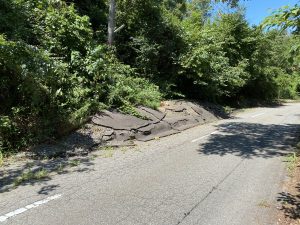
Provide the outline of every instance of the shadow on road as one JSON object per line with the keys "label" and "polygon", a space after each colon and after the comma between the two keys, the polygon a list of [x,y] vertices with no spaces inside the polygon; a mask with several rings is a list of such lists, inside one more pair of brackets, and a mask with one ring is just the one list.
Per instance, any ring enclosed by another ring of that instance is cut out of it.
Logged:
{"label": "shadow on road", "polygon": [[52,159],[42,160],[44,159],[34,158],[28,162],[19,162],[15,165],[11,166],[7,166],[0,168],[0,193],[9,191],[19,186],[23,186],[39,184],[43,185],[38,193],[45,195],[55,190],[60,185],[48,185],[47,181],[51,180],[53,173],[58,174],[63,174],[71,172],[86,173],[92,170],[93,163],[91,158],[87,157],[86,155],[73,157],[66,156],[65,152],[77,152],[81,153],[82,151],[86,152],[91,151],[87,148],[94,145],[93,140],[90,136],[76,133],[76,135],[70,136],[73,139],[69,141],[68,145],[51,144],[40,147],[41,151],[44,151],[46,155],[52,151],[56,151],[63,157],[55,157]]}
{"label": "shadow on road", "polygon": [[282,210],[284,214],[285,217],[289,219],[296,220],[300,219],[300,184],[299,184],[294,188],[295,190],[293,191],[297,194],[286,193],[288,192],[283,192],[279,193],[279,195],[277,199],[277,201],[281,203],[281,207],[280,210]]}
{"label": "shadow on road", "polygon": [[[33,186],[36,184],[41,184],[43,185],[38,193],[40,194],[47,195],[57,189],[60,185],[48,185],[47,182],[51,180],[53,173],[58,174],[64,174],[72,172],[72,173],[76,172],[80,173],[92,171],[92,166],[95,164],[88,158],[79,158],[77,159],[63,158],[56,159],[47,161],[41,161],[37,160],[33,162],[27,163],[16,168],[11,168],[4,171],[0,171],[0,193],[7,192],[20,186],[25,186],[29,185]],[[29,173],[34,174],[42,170],[47,171],[45,176],[40,178],[36,177],[33,175],[29,175]],[[19,183],[17,183],[19,178],[23,180]]]}
{"label": "shadow on road", "polygon": [[252,123],[243,123],[236,122],[232,123],[223,124],[217,127],[219,132],[211,135],[209,139],[206,143],[199,145],[199,153],[206,155],[218,155],[222,156],[231,154],[245,158],[249,158],[258,157],[267,158],[281,156],[285,155],[290,152],[290,148],[295,142],[295,138],[300,128],[300,125],[293,124],[279,125],[267,125]]}

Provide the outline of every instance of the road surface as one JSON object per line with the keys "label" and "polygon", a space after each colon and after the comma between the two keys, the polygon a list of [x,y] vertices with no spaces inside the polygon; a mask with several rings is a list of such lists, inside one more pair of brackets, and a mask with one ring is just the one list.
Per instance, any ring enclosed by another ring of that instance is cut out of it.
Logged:
{"label": "road surface", "polygon": [[264,108],[257,108],[238,113],[235,118],[218,121],[214,123],[196,127],[175,135],[141,144],[133,150],[121,151],[112,156],[103,158],[87,159],[72,171],[53,176],[48,180],[23,184],[14,190],[0,194],[0,224],[48,225],[125,224],[188,225],[192,224],[215,225],[259,225],[276,224],[276,199],[281,191],[282,183],[286,177],[284,158],[291,150],[290,146],[298,132],[300,123],[300,103],[290,103],[280,107]]}

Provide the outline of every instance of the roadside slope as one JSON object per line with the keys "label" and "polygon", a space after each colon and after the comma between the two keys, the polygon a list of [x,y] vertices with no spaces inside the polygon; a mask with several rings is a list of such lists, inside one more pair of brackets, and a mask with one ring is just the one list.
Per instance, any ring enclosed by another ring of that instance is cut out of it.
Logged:
{"label": "roadside slope", "polygon": [[61,140],[57,142],[44,144],[38,146],[33,149],[34,154],[40,157],[47,157],[49,158],[59,156],[74,156],[87,155],[94,147],[103,146],[121,146],[132,145],[132,141],[147,141],[175,134],[196,126],[215,121],[219,119],[228,117],[221,107],[211,104],[202,105],[194,102],[182,100],[175,100],[171,101],[164,101],[157,111],[146,107],[137,107],[136,112],[139,116],[126,115],[115,110],[104,110],[91,117],[89,122],[82,127]]}

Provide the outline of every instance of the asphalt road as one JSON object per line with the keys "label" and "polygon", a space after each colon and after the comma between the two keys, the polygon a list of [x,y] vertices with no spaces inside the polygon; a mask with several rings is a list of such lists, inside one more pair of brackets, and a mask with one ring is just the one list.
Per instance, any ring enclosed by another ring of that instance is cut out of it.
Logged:
{"label": "asphalt road", "polygon": [[92,158],[87,159],[71,171],[52,176],[49,180],[23,184],[17,189],[0,194],[0,224],[53,225],[116,224],[140,224],[175,225],[179,224],[228,225],[276,224],[276,199],[281,191],[282,183],[286,177],[284,158],[286,154],[290,152],[290,146],[299,129],[300,121],[300,103],[291,103],[280,107],[266,108],[256,108],[240,113],[234,118],[196,127],[172,136],[146,143],[142,143],[135,149],[118,151],[112,156]]}

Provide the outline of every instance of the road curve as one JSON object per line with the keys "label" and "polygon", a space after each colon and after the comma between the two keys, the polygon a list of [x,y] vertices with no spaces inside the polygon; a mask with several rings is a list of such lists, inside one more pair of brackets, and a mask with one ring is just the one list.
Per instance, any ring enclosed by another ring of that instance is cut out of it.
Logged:
{"label": "road curve", "polygon": [[276,224],[276,199],[281,191],[281,185],[286,176],[283,158],[288,153],[300,126],[300,103],[290,103],[280,107],[264,108],[256,108],[240,113],[234,118],[196,127],[175,135],[146,143],[140,143],[137,149],[117,153],[111,157],[86,160],[71,173],[63,173],[56,175],[45,181],[25,184],[14,190],[0,194],[0,224],[52,225],[97,224],[127,224],[188,225],[192,224],[215,225],[260,225]]}

